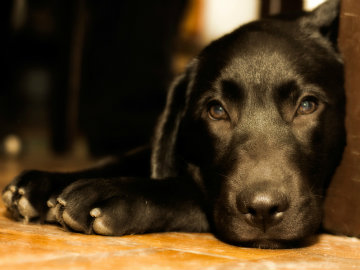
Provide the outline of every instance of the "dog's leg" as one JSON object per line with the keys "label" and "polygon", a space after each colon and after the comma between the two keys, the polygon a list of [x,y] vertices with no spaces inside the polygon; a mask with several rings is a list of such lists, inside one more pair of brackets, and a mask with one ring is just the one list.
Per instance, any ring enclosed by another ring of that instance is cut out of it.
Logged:
{"label": "dog's leg", "polygon": [[54,216],[48,207],[56,204],[56,197],[63,191],[65,187],[80,179],[97,178],[106,178],[120,176],[125,176],[148,177],[150,173],[149,165],[150,155],[150,149],[145,149],[125,156],[120,158],[115,158],[94,167],[82,171],[67,173],[51,172],[32,170],[24,171],[5,187],[2,193],[2,198],[6,207],[16,220],[30,221],[54,221]]}
{"label": "dog's leg", "polygon": [[111,179],[90,179],[80,180],[70,185],[58,196],[56,205],[54,209],[58,222],[68,229],[85,233],[95,233],[105,235],[118,235],[165,231],[184,231],[199,232],[208,230],[207,219],[202,206],[203,202],[201,193],[193,183],[185,179],[173,179],[157,180],[134,178],[115,178]]}

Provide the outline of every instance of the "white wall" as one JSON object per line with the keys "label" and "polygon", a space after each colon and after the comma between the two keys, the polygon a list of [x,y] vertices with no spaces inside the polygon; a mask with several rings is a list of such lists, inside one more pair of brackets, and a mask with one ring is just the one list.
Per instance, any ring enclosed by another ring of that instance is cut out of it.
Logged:
{"label": "white wall", "polygon": [[304,10],[309,11],[313,9],[322,3],[326,1],[324,0],[305,0],[304,3]]}
{"label": "white wall", "polygon": [[[235,29],[240,25],[257,19],[259,15],[260,0],[204,0],[204,31],[202,39],[206,43],[219,37]],[[325,1],[326,0],[304,0],[304,9],[309,11]],[[270,8],[275,14],[280,8],[280,1],[274,0],[271,4]]]}
{"label": "white wall", "polygon": [[258,14],[259,4],[260,0],[205,0],[204,3],[204,32],[203,36],[204,42],[208,42],[221,36],[226,33],[230,32],[236,28],[240,25],[251,21],[258,18]]}

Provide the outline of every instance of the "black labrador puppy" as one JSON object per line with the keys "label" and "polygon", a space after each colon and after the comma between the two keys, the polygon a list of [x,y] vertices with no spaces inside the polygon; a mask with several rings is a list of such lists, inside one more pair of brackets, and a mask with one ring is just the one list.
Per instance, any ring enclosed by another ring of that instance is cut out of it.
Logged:
{"label": "black labrador puppy", "polygon": [[156,128],[151,151],[136,151],[99,167],[73,173],[54,173],[39,171],[26,171],[13,180],[3,191],[2,198],[8,209],[17,220],[51,222],[57,222],[69,230],[106,235],[118,235],[165,231],[212,232],[221,239],[233,244],[267,248],[290,247],[317,231],[321,223],[324,192],[341,157],[345,143],[344,114],[343,64],[335,45],[339,0],[329,0],[314,11],[293,19],[272,18],[250,23],[215,41],[207,47],[192,61],[183,75],[176,79],[169,91],[166,106]]}

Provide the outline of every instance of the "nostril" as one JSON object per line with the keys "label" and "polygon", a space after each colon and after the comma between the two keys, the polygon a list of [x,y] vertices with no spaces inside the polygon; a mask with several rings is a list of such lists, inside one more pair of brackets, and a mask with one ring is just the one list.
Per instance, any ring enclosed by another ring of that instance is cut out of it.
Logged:
{"label": "nostril", "polygon": [[269,209],[269,213],[270,215],[274,215],[279,212],[278,209],[279,209],[278,206],[274,206]]}
{"label": "nostril", "polygon": [[246,214],[247,213],[251,215],[254,216],[258,215],[257,214],[256,209],[255,209],[252,207],[248,207]]}

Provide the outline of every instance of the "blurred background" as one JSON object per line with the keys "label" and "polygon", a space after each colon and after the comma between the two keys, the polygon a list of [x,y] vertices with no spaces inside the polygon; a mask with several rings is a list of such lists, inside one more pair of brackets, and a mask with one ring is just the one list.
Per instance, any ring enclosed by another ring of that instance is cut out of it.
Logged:
{"label": "blurred background", "polygon": [[1,56],[0,105],[0,158],[16,159],[31,155],[79,155],[95,157],[120,153],[149,142],[157,118],[164,104],[167,88],[173,77],[182,72],[187,62],[209,42],[243,24],[255,19],[285,12],[294,13],[304,10],[311,10],[324,0],[171,0],[155,0],[151,1],[137,0],[1,0],[0,5]]}

